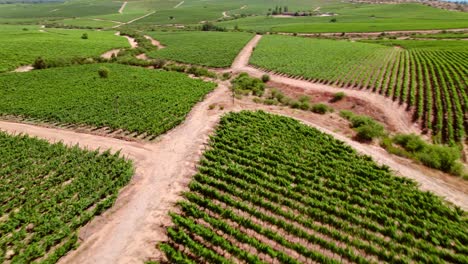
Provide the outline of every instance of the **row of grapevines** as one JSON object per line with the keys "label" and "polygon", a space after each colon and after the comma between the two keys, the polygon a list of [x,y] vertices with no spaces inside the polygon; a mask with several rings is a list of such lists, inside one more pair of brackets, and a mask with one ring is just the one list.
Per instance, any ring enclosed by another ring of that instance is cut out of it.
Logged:
{"label": "row of grapevines", "polygon": [[346,41],[312,39],[282,36],[267,36],[262,39],[252,57],[251,64],[266,69],[295,76],[301,76],[312,81],[349,88],[367,89],[391,98],[402,103],[406,103],[413,108],[415,118],[420,120],[423,129],[432,132],[437,141],[448,142],[456,142],[464,139],[468,125],[465,117],[467,112],[468,98],[466,90],[468,81],[468,51],[463,41],[379,41],[368,43],[358,43]]}
{"label": "row of grapevines", "polygon": [[201,161],[197,173],[189,186],[190,191],[184,194],[185,199],[179,203],[180,211],[171,214],[174,225],[168,229],[169,241],[159,246],[171,262],[196,262],[200,261],[234,263],[300,263],[312,261],[323,263],[355,262],[360,263],[389,262],[393,263],[432,262],[467,263],[468,224],[461,209],[448,207],[436,196],[418,190],[416,184],[406,179],[393,176],[386,168],[377,166],[369,157],[360,156],[349,147],[329,136],[289,118],[272,115],[260,111],[234,113],[224,116]]}
{"label": "row of grapevines", "polygon": [[[171,129],[181,123],[194,105],[201,100],[206,94],[214,89],[216,84],[193,79],[179,73],[159,71],[115,64],[92,64],[60,68],[56,68],[19,74],[8,74],[0,75],[0,115],[14,115],[46,122],[83,125],[100,128],[107,127],[113,130],[122,129],[129,132],[157,136]],[[100,78],[97,71],[102,67],[107,67],[110,71],[109,78]]]}
{"label": "row of grapevines", "polygon": [[100,214],[114,203],[120,188],[127,184],[133,174],[133,169],[131,163],[124,160],[117,154],[90,152],[82,150],[77,147],[69,148],[60,143],[51,145],[44,141],[24,136],[9,136],[4,133],[0,133],[0,262],[21,263],[30,263],[34,261],[48,263],[53,263],[77,245],[77,230],[88,222],[96,215]]}

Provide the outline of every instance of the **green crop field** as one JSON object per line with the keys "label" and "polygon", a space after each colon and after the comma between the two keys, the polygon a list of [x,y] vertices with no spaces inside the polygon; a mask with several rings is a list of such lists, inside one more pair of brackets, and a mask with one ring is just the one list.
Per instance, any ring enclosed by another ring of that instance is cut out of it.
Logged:
{"label": "green crop field", "polygon": [[25,136],[9,136],[0,131],[0,263],[31,263],[35,261],[45,263],[54,263],[62,256],[77,246],[78,235],[77,230],[112,205],[116,199],[120,188],[126,185],[133,175],[133,169],[131,163],[124,160],[116,154],[92,152],[81,150],[77,147],[69,148],[60,143],[51,145],[45,141]]}
{"label": "green crop field", "polygon": [[451,32],[453,33],[448,32],[447,33],[427,34],[415,34],[410,37],[414,38],[418,38],[437,39],[468,39],[468,32]]}
{"label": "green crop field", "polygon": [[[358,4],[340,3],[338,4],[325,6],[319,10],[323,13],[329,12],[338,15],[331,17],[321,17],[317,16],[301,17],[278,18],[268,17],[264,15],[250,17],[218,23],[218,25],[230,28],[237,26],[242,30],[251,30],[281,32],[314,33],[329,32],[374,32],[396,30],[412,30],[435,29],[464,28],[468,27],[468,13],[454,12],[438,9],[417,4],[380,5]],[[336,19],[335,23],[330,22],[332,18]],[[291,4],[289,8],[294,8]]]}
{"label": "green crop field", "polygon": [[172,263],[197,263],[202,260],[213,263],[234,263],[239,261],[250,263],[339,263],[346,262],[365,263],[386,262],[390,263],[429,262],[445,262],[462,263],[467,262],[468,224],[461,209],[450,209],[441,199],[429,193],[419,191],[415,183],[403,178],[396,177],[386,168],[377,166],[369,157],[359,156],[354,150],[329,136],[289,118],[272,115],[261,112],[240,112],[223,117],[214,137],[211,138],[210,149],[206,151],[200,163],[197,174],[189,185],[190,191],[184,194],[185,199],[179,202],[180,213],[171,213],[174,226],[168,229],[169,242],[159,245]]}
{"label": "green crop field", "polygon": [[465,115],[468,111],[468,94],[467,90],[468,62],[468,50],[464,41],[409,41],[405,40],[397,41],[370,41],[363,43],[346,41],[313,39],[281,36],[265,36],[256,49],[251,60],[252,64],[259,67],[296,76],[302,76],[315,82],[325,83],[341,87],[352,88],[368,89],[414,107],[415,118],[420,120],[424,129],[432,131],[435,141],[451,142],[462,140],[465,136],[468,126]]}
{"label": "green crop field", "polygon": [[[129,47],[128,41],[124,37],[115,36],[113,32],[81,30],[48,29],[42,29],[37,26],[14,26],[2,25],[0,28],[0,72],[10,71],[19,66],[32,64],[37,57],[42,57],[48,59],[70,59],[76,57],[91,57],[98,56],[111,49]],[[88,34],[88,39],[82,39],[81,37],[84,33]],[[43,30],[46,32],[41,32],[38,30]]]}
{"label": "green crop field", "polygon": [[162,58],[180,62],[215,67],[226,67],[230,66],[237,55],[246,44],[254,35],[247,33],[225,32],[149,32],[148,34],[162,43],[166,48],[151,52],[147,55],[154,58]]}
{"label": "green crop field", "polygon": [[[93,64],[61,68],[55,68],[25,73],[11,73],[0,75],[0,115],[11,115],[24,117],[46,122],[85,125],[96,127],[106,127],[157,136],[181,123],[194,104],[203,99],[205,95],[214,88],[215,84],[192,79],[181,73],[158,71],[115,64]],[[102,67],[107,67],[110,71],[109,78],[100,78],[97,71]]]}

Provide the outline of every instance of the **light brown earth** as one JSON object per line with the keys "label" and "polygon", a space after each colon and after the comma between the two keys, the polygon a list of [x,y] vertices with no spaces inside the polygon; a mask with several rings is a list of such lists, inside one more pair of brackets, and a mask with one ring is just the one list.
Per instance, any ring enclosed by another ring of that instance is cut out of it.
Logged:
{"label": "light brown earth", "polygon": [[122,5],[118,11],[118,13],[122,14],[125,8],[128,3],[126,0]]}
{"label": "light brown earth", "polygon": [[151,36],[145,35],[144,37],[149,40],[150,40],[152,45],[158,47],[158,49],[162,49],[166,47],[165,46],[161,44],[158,40],[153,39]]}
{"label": "light brown earth", "polygon": [[[130,142],[112,138],[32,125],[0,121],[0,129],[13,134],[24,133],[54,142],[61,141],[69,145],[79,144],[82,148],[119,151],[134,162],[136,171],[131,183],[121,191],[114,207],[95,219],[80,230],[79,236],[81,243],[77,250],[71,252],[61,259],[59,263],[140,263],[151,258],[158,257],[158,252],[155,246],[157,242],[166,240],[164,227],[171,222],[167,214],[179,198],[182,191],[186,190],[191,177],[196,171],[196,165],[207,145],[209,135],[213,132],[221,116],[229,111],[254,110],[260,109],[273,113],[289,116],[331,135],[353,147],[360,153],[372,156],[377,163],[387,165],[399,175],[413,179],[419,184],[421,189],[430,191],[463,208],[468,211],[468,184],[463,180],[426,168],[408,160],[391,155],[378,146],[358,143],[346,136],[350,132],[337,114],[323,115],[275,106],[268,106],[256,104],[249,98],[233,101],[229,89],[229,82],[219,82],[218,88],[207,96],[204,101],[196,105],[182,124],[166,134],[159,137],[156,142]],[[365,92],[345,90],[347,95],[375,105],[393,122],[396,128],[409,132],[414,130],[403,111],[382,97]],[[339,90],[325,85],[318,85],[272,74],[272,85],[319,92],[335,92]],[[234,62],[231,71],[235,73],[245,71],[260,77],[264,72],[248,66],[249,56],[261,37],[256,35],[241,52]],[[215,109],[209,110],[211,105],[215,105]]]}

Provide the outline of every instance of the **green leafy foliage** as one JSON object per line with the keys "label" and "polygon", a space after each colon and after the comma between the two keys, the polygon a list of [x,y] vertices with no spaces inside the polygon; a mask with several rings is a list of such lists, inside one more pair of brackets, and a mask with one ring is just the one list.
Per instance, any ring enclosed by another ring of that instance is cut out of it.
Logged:
{"label": "green leafy foliage", "polygon": [[119,190],[129,182],[133,174],[132,164],[121,158],[119,153],[115,154],[84,151],[76,147],[67,147],[61,143],[51,145],[45,141],[25,136],[9,136],[0,131],[0,262],[21,263],[54,263],[77,245],[78,229],[86,224],[96,215],[100,214],[113,205]]}
{"label": "green leafy foliage", "polygon": [[160,245],[171,263],[191,263],[201,261],[227,263],[232,258],[248,263],[302,263],[308,261],[323,263],[337,263],[348,261],[359,263],[388,262],[429,262],[433,261],[462,263],[468,261],[466,253],[468,237],[466,233],[468,223],[463,218],[464,211],[448,207],[441,199],[430,193],[419,191],[415,183],[407,179],[394,176],[387,168],[378,166],[368,157],[359,155],[349,147],[329,136],[289,118],[258,112],[243,112],[224,115],[198,168],[198,172],[189,185],[190,191],[185,193],[176,213],[171,214],[173,225],[168,229],[169,241]]}
{"label": "green leafy foliage", "polygon": [[[152,70],[115,64],[92,64],[60,68],[55,68],[18,74],[10,74],[0,75],[0,114],[19,116],[45,122],[86,125],[96,127],[108,127],[114,130],[121,129],[132,132],[157,136],[169,130],[182,122],[194,104],[202,100],[205,95],[214,89],[216,84],[193,79],[179,73]],[[99,78],[98,71],[102,66],[108,68],[111,72],[108,78]]]}
{"label": "green leafy foliage", "polygon": [[258,96],[262,96],[265,90],[265,85],[261,79],[251,77],[246,73],[241,73],[240,75],[233,80],[231,82],[233,86],[232,88],[235,93],[242,94],[247,94],[251,93],[254,95]]}

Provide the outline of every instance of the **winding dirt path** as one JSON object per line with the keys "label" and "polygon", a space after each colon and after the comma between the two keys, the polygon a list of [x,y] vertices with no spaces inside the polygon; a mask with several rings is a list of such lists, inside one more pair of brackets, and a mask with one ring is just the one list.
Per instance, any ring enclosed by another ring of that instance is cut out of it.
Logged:
{"label": "winding dirt path", "polygon": [[158,49],[162,49],[167,47],[163,45],[157,40],[156,40],[150,36],[146,35],[143,36],[147,39],[150,40],[152,45],[158,47]]}
{"label": "winding dirt path", "polygon": [[34,67],[31,65],[24,65],[26,66],[21,66],[14,70],[13,72],[21,73],[24,72],[28,72],[34,70]]}
{"label": "winding dirt path", "polygon": [[125,8],[128,3],[126,0],[122,5],[118,11],[118,13],[122,14]]}

